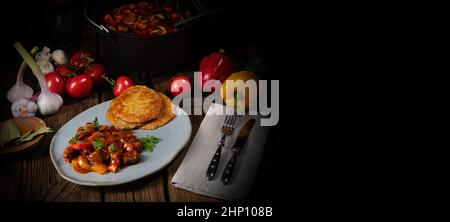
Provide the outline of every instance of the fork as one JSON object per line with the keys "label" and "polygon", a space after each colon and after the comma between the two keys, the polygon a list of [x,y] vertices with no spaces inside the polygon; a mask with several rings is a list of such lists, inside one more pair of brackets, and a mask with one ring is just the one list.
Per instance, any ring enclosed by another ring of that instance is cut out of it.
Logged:
{"label": "fork", "polygon": [[220,142],[218,143],[218,147],[208,167],[207,172],[206,178],[207,180],[211,180],[214,176],[216,174],[217,168],[218,167],[221,156],[222,149],[225,144],[226,135],[227,136],[228,136],[232,134],[236,126],[235,124],[237,116],[233,110],[232,113],[228,112],[223,123],[221,130],[222,134]]}

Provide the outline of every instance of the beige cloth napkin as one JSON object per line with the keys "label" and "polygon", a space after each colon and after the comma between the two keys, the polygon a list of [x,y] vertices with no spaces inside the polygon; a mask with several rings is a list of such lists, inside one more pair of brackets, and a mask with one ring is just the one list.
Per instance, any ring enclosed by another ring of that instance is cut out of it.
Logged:
{"label": "beige cloth napkin", "polygon": [[[172,184],[176,187],[200,194],[213,197],[230,200],[235,200],[244,199],[251,191],[256,174],[259,166],[265,143],[270,127],[261,127],[258,116],[239,116],[236,122],[237,126],[232,135],[226,138],[217,172],[213,180],[209,181],[206,180],[206,172],[210,162],[218,146],[221,136],[221,127],[225,117],[220,111],[225,109],[223,105],[212,103],[191,145],[180,166],[172,179]],[[245,122],[252,118],[257,120],[237,161],[235,166],[231,183],[227,185],[221,184],[221,176],[226,164],[230,158],[232,154],[231,148],[235,142],[238,134]],[[232,109],[226,106],[226,109],[230,110]]]}

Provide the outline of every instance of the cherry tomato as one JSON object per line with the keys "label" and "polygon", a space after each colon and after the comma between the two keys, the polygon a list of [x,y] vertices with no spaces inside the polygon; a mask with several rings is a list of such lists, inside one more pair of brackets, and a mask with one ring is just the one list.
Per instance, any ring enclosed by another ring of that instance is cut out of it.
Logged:
{"label": "cherry tomato", "polygon": [[45,75],[45,77],[49,90],[60,95],[63,95],[64,91],[65,85],[63,78],[58,73],[54,72],[50,72]]}
{"label": "cherry tomato", "polygon": [[117,96],[122,92],[124,91],[131,86],[135,85],[134,84],[133,81],[129,78],[125,76],[120,76],[117,80],[113,92],[115,96]]}
{"label": "cherry tomato", "polygon": [[93,82],[95,85],[99,85],[103,82],[103,78],[102,77],[105,73],[105,68],[103,65],[99,64],[94,64],[87,66],[85,70],[85,74],[89,76],[93,81]]}
{"label": "cherry tomato", "polygon": [[67,94],[74,98],[80,98],[85,97],[89,95],[93,87],[93,82],[90,77],[84,74],[82,75],[76,76],[68,79],[66,82],[66,90]]}
{"label": "cherry tomato", "polygon": [[59,65],[56,70],[56,74],[57,73],[62,76],[65,77],[71,77],[74,73],[74,71],[70,69],[67,65],[63,64],[64,65]]}
{"label": "cherry tomato", "polygon": [[94,60],[91,52],[86,50],[80,50],[73,54],[73,55],[70,60],[70,64],[77,67],[83,67],[90,63]]}
{"label": "cherry tomato", "polygon": [[[173,96],[176,96],[180,94],[184,91],[186,90],[187,91],[191,89],[192,87],[192,85],[190,79],[187,75],[181,75],[174,77],[171,81],[169,85],[169,90]],[[190,88],[187,88],[188,87]]]}

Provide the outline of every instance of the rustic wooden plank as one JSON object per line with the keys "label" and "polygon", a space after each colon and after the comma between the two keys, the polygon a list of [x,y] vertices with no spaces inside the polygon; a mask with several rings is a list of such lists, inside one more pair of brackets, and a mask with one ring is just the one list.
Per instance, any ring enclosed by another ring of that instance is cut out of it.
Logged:
{"label": "rustic wooden plank", "polygon": [[0,200],[7,200],[14,201],[18,198],[21,186],[23,169],[22,164],[22,157],[20,156],[18,157],[2,157],[0,160]]}
{"label": "rustic wooden plank", "polygon": [[[61,178],[54,167],[49,156],[49,145],[54,133],[46,135],[46,136],[42,146],[34,151],[28,158],[24,160],[23,169],[22,187],[19,199],[26,200],[63,201],[101,201],[101,194],[100,189],[85,189],[80,186],[70,183]],[[68,121],[81,112],[98,103],[97,95],[94,92],[90,97],[80,100],[75,100],[67,98],[63,107],[59,110],[57,114],[43,118],[47,125],[56,131]]]}
{"label": "rustic wooden plank", "polygon": [[134,194],[135,202],[160,202],[167,201],[165,195],[166,190],[164,186],[164,177],[161,175],[157,177],[147,185],[140,187],[139,187],[134,190]]}
{"label": "rustic wooden plank", "polygon": [[107,189],[106,188],[104,195],[104,201],[107,202],[134,202],[134,200],[133,191],[127,190],[129,191],[115,191]]}
{"label": "rustic wooden plank", "polygon": [[155,173],[157,174],[126,184],[112,187],[108,187],[104,189],[104,198],[105,202],[162,202],[166,201],[163,174],[159,173]]}
{"label": "rustic wooden plank", "polygon": [[47,189],[47,192],[43,195],[44,197],[43,201],[52,202],[61,202],[68,201],[73,195],[77,189],[78,185],[68,182],[61,178],[62,179],[56,179],[55,183],[52,185],[51,189]]}
{"label": "rustic wooden plank", "polygon": [[[18,196],[20,188],[21,179],[22,171],[22,160],[23,158],[21,154],[20,156],[0,156],[0,200],[15,200]],[[14,84],[16,80],[17,71],[18,71],[21,61],[8,61],[4,64],[9,64],[8,66],[4,66],[4,71],[2,77],[1,85],[0,90],[0,122],[12,118],[11,109],[11,103],[7,99],[7,93]]]}
{"label": "rustic wooden plank", "polygon": [[61,178],[58,179],[56,184],[43,195],[44,197],[43,201],[50,202],[97,202],[101,201],[101,193],[99,188],[95,187],[86,187],[77,185]]}
{"label": "rustic wooden plank", "polygon": [[[23,155],[13,157],[9,156],[1,156],[0,161],[0,200],[8,200],[12,201],[17,199],[20,191],[21,181],[22,171],[23,173],[22,163]],[[7,73],[2,80],[2,86],[5,86],[0,88],[0,95],[3,95],[0,99],[0,121],[4,121],[8,119],[12,118],[11,109],[11,103],[7,100],[6,96],[9,89],[14,84],[16,71],[11,70]]]}
{"label": "rustic wooden plank", "polygon": [[171,185],[171,182],[173,177],[181,163],[194,138],[204,116],[197,116],[191,115],[191,123],[193,128],[192,133],[190,140],[186,146],[183,150],[172,163],[167,170],[168,175],[168,179],[167,183],[169,195],[169,200],[173,202],[216,202],[220,200],[218,199],[197,194],[181,189],[175,187]]}

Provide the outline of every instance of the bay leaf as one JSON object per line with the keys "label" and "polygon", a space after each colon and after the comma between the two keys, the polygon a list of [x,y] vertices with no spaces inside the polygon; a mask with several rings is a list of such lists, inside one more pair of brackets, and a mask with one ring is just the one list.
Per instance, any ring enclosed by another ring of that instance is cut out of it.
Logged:
{"label": "bay leaf", "polygon": [[53,132],[53,130],[51,128],[47,127],[42,127],[30,133],[22,138],[22,137],[18,140],[16,141],[17,143],[24,142],[28,141],[34,138],[36,136],[45,133]]}
{"label": "bay leaf", "polygon": [[17,126],[12,120],[7,120],[4,124],[0,129],[0,147],[4,147],[6,144],[20,137],[21,135],[20,129]]}

